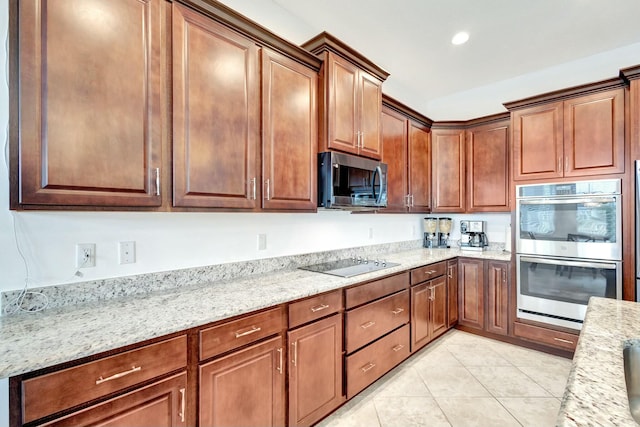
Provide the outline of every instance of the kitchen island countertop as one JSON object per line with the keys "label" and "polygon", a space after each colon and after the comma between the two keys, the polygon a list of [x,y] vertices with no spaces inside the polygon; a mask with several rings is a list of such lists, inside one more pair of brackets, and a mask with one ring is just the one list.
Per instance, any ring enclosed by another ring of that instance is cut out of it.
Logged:
{"label": "kitchen island countertop", "polygon": [[637,425],[630,414],[624,374],[623,351],[625,341],[640,338],[640,304],[634,302],[592,297],[589,302],[588,308],[574,357],[573,362],[557,420],[557,426],[630,426]]}
{"label": "kitchen island countertop", "polygon": [[13,376],[104,352],[269,307],[375,279],[459,256],[507,261],[511,259],[511,253],[499,251],[465,252],[458,249],[416,249],[386,255],[385,260],[401,264],[395,267],[349,278],[344,278],[297,269],[283,270],[200,285],[72,306],[60,307],[39,312],[0,317],[0,379]]}

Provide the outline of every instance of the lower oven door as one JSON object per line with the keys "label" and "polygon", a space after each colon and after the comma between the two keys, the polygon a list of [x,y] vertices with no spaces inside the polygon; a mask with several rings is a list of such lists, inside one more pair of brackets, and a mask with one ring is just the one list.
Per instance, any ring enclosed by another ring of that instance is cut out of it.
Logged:
{"label": "lower oven door", "polygon": [[622,284],[622,263],[618,261],[603,261],[580,259],[581,260],[552,257],[544,257],[525,255],[517,255],[516,260],[518,300],[518,317],[526,319],[535,320],[557,325],[580,329],[586,312],[586,308],[590,297],[594,296],[620,299]]}

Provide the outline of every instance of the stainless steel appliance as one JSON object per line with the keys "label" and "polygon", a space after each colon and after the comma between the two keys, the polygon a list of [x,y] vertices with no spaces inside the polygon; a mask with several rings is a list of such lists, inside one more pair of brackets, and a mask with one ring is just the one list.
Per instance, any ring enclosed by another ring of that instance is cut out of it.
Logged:
{"label": "stainless steel appliance", "polygon": [[621,299],[622,288],[621,199],[621,180],[604,180],[526,185],[516,185],[516,272],[518,317],[577,329],[581,328],[589,298],[595,296]]}
{"label": "stainless steel appliance", "polygon": [[318,154],[318,207],[330,209],[357,210],[372,210],[387,207],[387,165],[378,161],[336,152],[324,152]]}
{"label": "stainless steel appliance", "polygon": [[486,233],[486,221],[464,220],[460,220],[460,227],[461,236],[460,241],[460,246],[462,250],[483,251],[488,245],[488,239]]}
{"label": "stainless steel appliance", "polygon": [[316,272],[343,277],[351,277],[376,271],[400,265],[401,264],[388,262],[381,260],[367,260],[369,259],[359,257],[359,258],[346,259],[300,267],[300,269]]}

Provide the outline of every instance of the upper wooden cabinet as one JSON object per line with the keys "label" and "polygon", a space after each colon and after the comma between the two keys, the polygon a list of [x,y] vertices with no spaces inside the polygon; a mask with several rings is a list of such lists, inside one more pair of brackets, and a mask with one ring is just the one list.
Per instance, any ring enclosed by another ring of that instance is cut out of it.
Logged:
{"label": "upper wooden cabinet", "polygon": [[320,132],[319,151],[336,150],[377,159],[381,159],[381,129],[382,83],[389,76],[386,72],[328,33],[323,32],[301,46],[322,58],[323,62],[321,72],[323,93],[320,102],[321,123]]}
{"label": "upper wooden cabinet", "polygon": [[173,25],[173,57],[174,139],[173,143],[174,173],[174,206],[254,209],[312,210],[316,209],[317,101],[317,71],[266,47],[261,48],[252,40],[201,14],[174,2]]}
{"label": "upper wooden cabinet", "polygon": [[162,162],[161,150],[163,122],[161,65],[164,60],[162,42],[166,30],[163,20],[162,2],[158,0],[129,0],[101,2],[81,0],[70,0],[63,2],[44,2],[35,0],[17,2],[17,31],[13,42],[11,80],[18,83],[12,95],[12,178],[11,208],[30,205],[107,206],[159,206],[162,201],[160,182]]}
{"label": "upper wooden cabinet", "polygon": [[432,129],[432,185],[433,197],[432,212],[465,212],[465,140],[465,132],[461,129]]}
{"label": "upper wooden cabinet", "polygon": [[542,179],[620,173],[624,173],[624,149],[625,109],[624,92],[620,81],[616,79],[513,103],[505,104],[512,112],[513,158],[513,180]]}
{"label": "upper wooden cabinet", "polygon": [[466,132],[466,212],[491,212],[510,211],[509,185],[510,181],[510,165],[509,122],[508,118],[499,122],[471,127]]}
{"label": "upper wooden cabinet", "polygon": [[428,126],[415,120],[393,108],[395,101],[385,97],[382,114],[382,161],[388,165],[387,175],[388,183],[388,205],[384,212],[429,212],[431,199],[431,155],[430,130]]}

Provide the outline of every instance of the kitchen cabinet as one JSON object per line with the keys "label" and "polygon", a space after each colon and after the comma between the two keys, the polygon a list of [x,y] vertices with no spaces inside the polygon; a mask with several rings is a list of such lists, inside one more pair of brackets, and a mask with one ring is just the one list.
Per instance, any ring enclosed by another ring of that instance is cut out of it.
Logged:
{"label": "kitchen cabinet", "polygon": [[484,279],[484,261],[479,259],[459,258],[458,267],[459,290],[458,295],[459,299],[458,322],[459,325],[466,326],[477,329],[483,330],[485,325],[484,316],[484,306],[485,302],[484,295],[485,284]]}
{"label": "kitchen cabinet", "polygon": [[509,332],[509,306],[510,284],[510,263],[501,261],[487,261],[487,318],[486,331],[507,336]]}
{"label": "kitchen cabinet", "polygon": [[576,349],[579,336],[578,332],[572,333],[567,331],[563,331],[547,328],[541,326],[524,323],[517,321],[514,324],[514,335],[525,340],[543,344],[549,346],[558,348],[572,352]]}
{"label": "kitchen cabinet", "polygon": [[430,128],[422,122],[419,122],[396,110],[392,107],[401,105],[385,96],[382,114],[382,161],[388,165],[387,175],[388,183],[388,203],[385,212],[429,212],[431,201],[431,159]]}
{"label": "kitchen cabinet", "polygon": [[466,181],[465,170],[465,133],[463,129],[438,129],[432,128],[432,190],[433,194],[432,213],[445,212],[450,213],[465,212],[465,185]]}
{"label": "kitchen cabinet", "polygon": [[458,259],[447,261],[447,326],[450,328],[456,325],[458,321]]}
{"label": "kitchen cabinet", "polygon": [[382,83],[388,77],[388,73],[376,66],[339,40],[324,32],[304,43],[302,47],[319,56],[323,61],[321,72],[322,84],[322,93],[320,103],[321,126],[320,131],[319,151],[336,150],[380,160],[382,152],[381,133]]}
{"label": "kitchen cabinet", "polygon": [[422,347],[443,333],[448,329],[447,316],[447,278],[445,274],[446,268],[446,262],[441,262],[434,265],[428,265],[411,271],[411,351],[413,352]]}
{"label": "kitchen cabinet", "polygon": [[288,426],[308,426],[315,423],[334,410],[346,400],[343,391],[343,317],[342,290],[332,292],[291,304],[289,308],[289,330],[288,335],[289,355],[289,382],[288,387],[289,407]]}
{"label": "kitchen cabinet", "polygon": [[124,0],[116,2],[87,2],[83,0],[48,2],[25,0],[17,4],[18,28],[16,37],[19,51],[15,57],[20,64],[12,70],[11,80],[17,83],[17,100],[12,105],[12,174],[11,207],[89,206],[154,207],[162,204],[160,177],[162,173],[162,132],[167,120],[162,107],[163,95],[163,64],[166,60],[162,43],[168,30],[163,21],[164,2],[157,0]]}
{"label": "kitchen cabinet", "polygon": [[466,212],[510,212],[510,165],[511,161],[510,150],[510,132],[509,119],[493,123],[474,126],[466,130]]}
{"label": "kitchen cabinet", "polygon": [[513,142],[513,179],[517,181],[531,179],[550,179],[564,177],[573,177],[620,173],[624,173],[624,128],[625,110],[624,91],[619,82],[602,82],[594,87],[586,86],[563,96],[563,92],[539,101],[534,98],[504,105],[513,113],[511,121]]}

